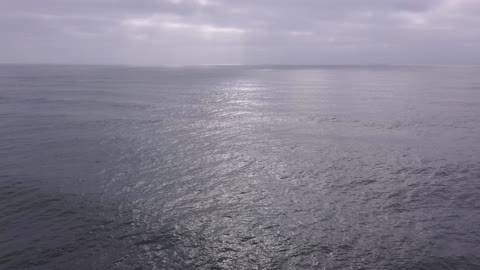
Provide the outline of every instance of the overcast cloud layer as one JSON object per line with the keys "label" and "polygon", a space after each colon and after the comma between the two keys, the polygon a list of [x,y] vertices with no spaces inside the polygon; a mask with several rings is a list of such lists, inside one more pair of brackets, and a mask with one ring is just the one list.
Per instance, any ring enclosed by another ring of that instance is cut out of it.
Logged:
{"label": "overcast cloud layer", "polygon": [[136,65],[244,64],[480,64],[480,0],[231,0],[0,0],[0,62],[9,63],[131,64]]}

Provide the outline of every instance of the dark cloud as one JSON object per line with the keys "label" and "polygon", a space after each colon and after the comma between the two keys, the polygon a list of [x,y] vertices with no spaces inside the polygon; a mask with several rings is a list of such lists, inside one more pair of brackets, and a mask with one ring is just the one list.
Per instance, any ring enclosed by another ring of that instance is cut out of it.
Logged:
{"label": "dark cloud", "polygon": [[303,64],[389,63],[412,64],[478,64],[480,60],[475,46],[480,40],[480,21],[476,16],[480,10],[480,2],[476,0],[341,0],[329,1],[307,0],[135,0],[5,0],[0,3],[0,62],[93,63],[166,65],[201,64],[266,64],[270,63]]}

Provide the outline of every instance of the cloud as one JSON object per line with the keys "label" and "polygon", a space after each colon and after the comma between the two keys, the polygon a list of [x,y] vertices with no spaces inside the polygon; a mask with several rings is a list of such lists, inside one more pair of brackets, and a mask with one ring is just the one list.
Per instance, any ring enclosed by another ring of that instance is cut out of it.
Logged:
{"label": "cloud", "polygon": [[166,65],[201,64],[268,64],[272,63],[301,64],[396,63],[405,64],[479,64],[480,58],[476,52],[476,45],[480,40],[480,20],[476,17],[480,9],[480,2],[476,0],[341,0],[329,1],[307,0],[135,0],[5,0],[0,3],[0,33],[2,40],[0,47],[0,62],[95,63]]}
{"label": "cloud", "polygon": [[155,15],[151,16],[123,20],[123,24],[126,25],[131,30],[135,31],[150,30],[154,29],[159,30],[186,31],[195,33],[212,34],[242,34],[248,31],[240,28],[230,27],[214,26],[214,25],[194,23],[183,22],[181,18],[177,16],[169,16]]}

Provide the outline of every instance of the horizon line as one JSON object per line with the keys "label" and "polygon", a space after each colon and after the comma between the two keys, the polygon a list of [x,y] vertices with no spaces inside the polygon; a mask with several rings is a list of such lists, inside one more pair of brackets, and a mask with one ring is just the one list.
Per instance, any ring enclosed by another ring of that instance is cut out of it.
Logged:
{"label": "horizon line", "polygon": [[277,63],[255,64],[195,64],[175,65],[137,64],[91,63],[7,63],[9,62],[4,63],[0,62],[0,66],[81,66],[115,67],[136,68],[197,68],[220,67],[253,67],[251,68],[260,67],[480,67],[480,64],[398,64],[376,63],[370,63],[360,64],[356,63],[348,64],[281,64]]}

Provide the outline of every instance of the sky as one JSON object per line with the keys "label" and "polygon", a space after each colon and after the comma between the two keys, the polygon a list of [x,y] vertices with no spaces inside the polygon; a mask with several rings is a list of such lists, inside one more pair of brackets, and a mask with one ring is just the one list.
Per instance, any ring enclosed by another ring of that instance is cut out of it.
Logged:
{"label": "sky", "polygon": [[341,64],[397,64],[480,65],[480,0],[0,0],[0,63],[93,64],[152,65],[182,66],[189,65],[246,64],[250,65],[273,64],[316,64],[320,65]]}

